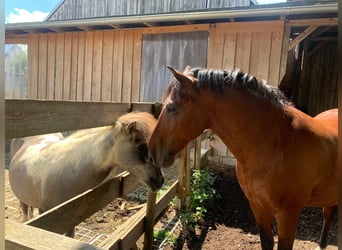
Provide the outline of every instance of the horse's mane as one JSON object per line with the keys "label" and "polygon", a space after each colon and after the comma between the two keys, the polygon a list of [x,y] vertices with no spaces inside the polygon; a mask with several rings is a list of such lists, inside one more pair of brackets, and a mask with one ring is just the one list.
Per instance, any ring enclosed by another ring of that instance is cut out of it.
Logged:
{"label": "horse's mane", "polygon": [[268,99],[273,102],[277,104],[286,105],[291,105],[291,103],[286,97],[282,91],[275,87],[267,84],[265,80],[259,80],[254,76],[246,73],[239,69],[230,70],[218,69],[220,70],[206,69],[195,68],[190,70],[191,74],[198,79],[198,86],[211,89],[215,91],[223,91],[225,86],[241,89],[247,91],[252,95]]}
{"label": "horse's mane", "polygon": [[291,103],[286,97],[282,91],[275,87],[267,84],[265,80],[259,80],[254,76],[244,72],[239,69],[231,70],[227,70],[221,69],[217,70],[209,69],[194,68],[189,71],[194,77],[198,79],[198,86],[210,89],[216,91],[223,91],[225,86],[242,89],[247,91],[252,95],[268,99],[276,104],[285,105],[291,105]]}
{"label": "horse's mane", "polygon": [[[214,91],[223,91],[225,87],[230,87],[239,88],[247,91],[255,96],[262,97],[282,106],[287,105],[293,105],[287,98],[281,90],[273,86],[269,85],[263,80],[258,80],[252,75],[246,73],[239,69],[231,70],[219,69],[217,70],[211,69],[193,68],[185,72],[190,74],[194,77],[198,79],[197,83],[199,87],[208,88]],[[177,81],[172,81],[165,93],[163,99],[164,101],[166,96],[168,96],[172,89],[177,86]]]}

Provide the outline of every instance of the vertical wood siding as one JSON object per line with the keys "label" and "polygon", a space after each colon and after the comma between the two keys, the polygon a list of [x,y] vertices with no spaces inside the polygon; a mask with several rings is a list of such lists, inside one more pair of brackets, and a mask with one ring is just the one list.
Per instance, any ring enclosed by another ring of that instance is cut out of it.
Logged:
{"label": "vertical wood siding", "polygon": [[302,75],[302,79],[300,84],[300,88],[298,96],[298,100],[294,101],[309,114],[314,116],[323,111],[329,109],[338,107],[338,67],[336,50],[337,51],[337,41],[325,41],[315,47],[311,53],[307,50],[306,56],[304,53],[304,59]]}
{"label": "vertical wood siding", "polygon": [[175,33],[153,34],[147,34],[143,36],[142,74],[141,97],[141,101],[161,101],[163,93],[170,82],[172,78],[172,75],[166,67],[166,65],[170,65],[182,71],[187,65],[201,67],[206,67],[208,36],[208,31],[197,31],[199,32]]}
{"label": "vertical wood siding", "polygon": [[142,33],[140,29],[132,30],[107,31],[68,32],[55,34],[51,33],[39,34],[30,34],[28,45],[29,74],[28,85],[28,99],[65,100],[94,101],[131,102],[135,102],[139,101],[140,95],[140,83],[141,49]]}
{"label": "vertical wood siding", "polygon": [[[254,75],[260,79],[265,79],[270,85],[278,86],[279,82],[279,75],[281,60],[283,33],[284,21],[267,21],[263,22],[249,22],[217,24],[210,29],[208,59],[208,68],[219,68],[230,69],[239,68],[246,72]],[[229,150],[219,137],[214,134],[213,146],[215,155],[228,156],[232,155]]]}
{"label": "vertical wood siding", "polygon": [[265,79],[269,84],[277,86],[279,82],[279,70],[281,59],[282,42],[284,22],[282,21],[272,21],[268,22],[255,22],[218,24],[210,29],[208,60],[208,67],[213,68],[224,68],[228,69],[239,68],[246,72],[253,74],[258,78]]}
{"label": "vertical wood siding", "polygon": [[169,64],[182,71],[186,65],[204,67],[208,66],[214,68],[240,68],[257,76],[266,79],[269,83],[277,85],[279,80],[279,71],[281,55],[283,21],[272,21],[270,22],[236,23],[218,24],[212,27],[205,25],[194,25],[167,27],[119,30],[34,34],[29,34],[28,51],[29,68],[28,91],[28,98],[33,99],[94,101],[128,102],[133,101],[160,101],[166,87],[171,79],[171,75],[165,67]]}

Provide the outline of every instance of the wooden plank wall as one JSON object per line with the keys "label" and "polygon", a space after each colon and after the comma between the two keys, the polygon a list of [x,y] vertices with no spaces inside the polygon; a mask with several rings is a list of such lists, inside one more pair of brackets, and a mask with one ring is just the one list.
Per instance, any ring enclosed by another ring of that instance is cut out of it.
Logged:
{"label": "wooden plank wall", "polygon": [[[279,80],[284,25],[284,21],[260,21],[256,22],[226,23],[217,24],[210,28],[208,56],[208,68],[219,68],[230,69],[239,68],[246,72],[254,75],[260,79],[265,79],[270,85],[278,86]],[[213,155],[233,157],[229,150],[218,136],[214,134],[213,147]]]}
{"label": "wooden plank wall", "polygon": [[142,63],[141,84],[141,101],[147,102],[162,101],[162,97],[173,76],[166,67],[166,65],[170,65],[173,67],[182,71],[187,65],[195,67],[206,67],[207,61],[208,30],[200,31],[189,30],[188,32],[170,33],[145,34],[143,37]]}
{"label": "wooden plank wall", "polygon": [[218,24],[210,29],[208,60],[208,67],[213,68],[223,68],[228,69],[239,68],[254,75],[258,78],[265,79],[271,85],[277,86],[279,82],[279,75],[284,23],[283,21],[267,21],[263,22],[258,22],[224,23]]}
{"label": "wooden plank wall", "polygon": [[[28,58],[29,62],[28,99],[124,102],[155,101],[160,99],[165,87],[156,88],[155,84],[168,84],[170,79],[165,68],[166,63],[181,69],[187,65],[218,68],[234,68],[238,67],[259,77],[266,79],[269,83],[277,85],[279,78],[279,69],[281,53],[283,24],[282,20],[269,22],[235,23],[217,24],[214,28],[207,25],[189,25],[181,29],[176,26],[172,28],[153,28],[99,31],[30,34],[28,41],[29,49]],[[150,96],[153,85],[155,90],[157,96]],[[210,33],[209,50],[207,48],[208,29]],[[165,76],[160,80],[160,74]]]}
{"label": "wooden plank wall", "polygon": [[303,69],[297,99],[295,101],[301,109],[313,116],[327,109],[336,108],[338,105],[338,67],[336,50],[337,51],[337,41],[325,41],[321,42],[312,49],[308,51],[308,43],[311,41],[306,41],[304,44],[304,58]]}
{"label": "wooden plank wall", "polygon": [[81,32],[30,34],[28,41],[29,51],[28,61],[29,59],[28,99],[66,100],[89,101],[128,102],[139,102],[140,69],[141,65],[141,45],[142,33],[140,29],[131,29],[129,30],[93,31]]}

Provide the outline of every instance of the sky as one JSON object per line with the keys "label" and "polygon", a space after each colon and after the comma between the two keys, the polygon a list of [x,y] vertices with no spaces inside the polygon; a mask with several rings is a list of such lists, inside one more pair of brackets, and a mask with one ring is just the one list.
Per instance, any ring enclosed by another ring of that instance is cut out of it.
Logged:
{"label": "sky", "polygon": [[63,0],[5,0],[5,22],[8,23],[26,22],[39,21],[43,21],[50,11],[51,11]]}
{"label": "sky", "polygon": [[[5,0],[5,22],[8,23],[28,22],[39,21],[43,21],[48,14],[63,0]],[[258,0],[259,4],[279,2],[283,2],[286,0]]]}

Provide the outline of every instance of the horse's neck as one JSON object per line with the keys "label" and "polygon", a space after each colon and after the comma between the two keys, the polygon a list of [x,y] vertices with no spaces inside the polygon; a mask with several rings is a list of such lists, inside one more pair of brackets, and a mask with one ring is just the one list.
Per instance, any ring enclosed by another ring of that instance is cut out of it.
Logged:
{"label": "horse's neck", "polygon": [[264,101],[257,102],[259,101],[253,97],[249,97],[246,93],[239,92],[235,93],[229,93],[221,97],[220,102],[217,97],[212,99],[214,103],[212,122],[211,122],[213,131],[220,137],[237,159],[239,161],[243,163],[255,157],[262,157],[262,154],[268,152],[268,147],[271,147],[279,143],[281,133],[279,131],[286,129],[287,118],[286,118],[282,109]]}
{"label": "horse's neck", "polygon": [[[66,145],[70,145],[73,153],[67,155],[72,158],[71,161],[74,160],[81,162],[85,165],[95,165],[101,168],[108,168],[112,164],[111,159],[114,141],[112,127],[107,125],[107,127],[97,128],[81,131],[76,133],[65,140]],[[80,158],[79,159],[75,159],[75,156]]]}

